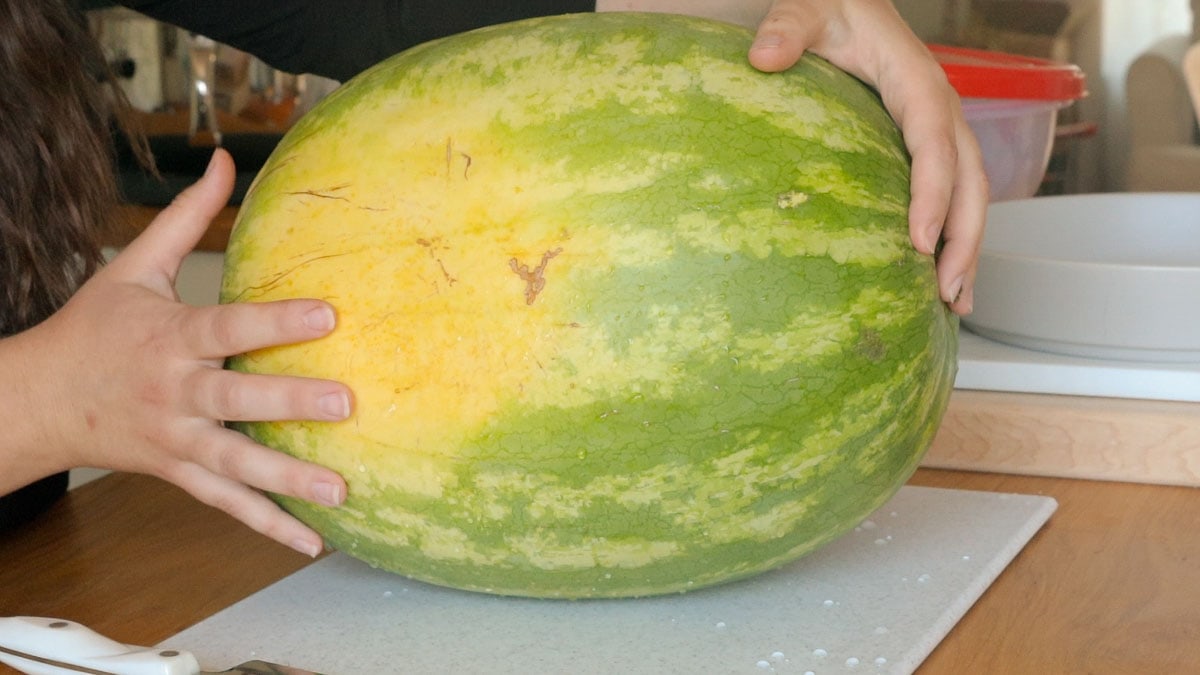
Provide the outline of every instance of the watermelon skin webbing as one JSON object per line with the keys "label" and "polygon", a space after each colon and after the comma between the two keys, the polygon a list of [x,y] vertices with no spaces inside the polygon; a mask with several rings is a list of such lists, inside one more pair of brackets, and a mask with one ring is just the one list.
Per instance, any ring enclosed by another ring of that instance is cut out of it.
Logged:
{"label": "watermelon skin webbing", "polygon": [[391,58],[347,83],[294,126],[260,173],[241,208],[227,254],[222,301],[324,298],[338,308],[339,327],[326,339],[231,358],[231,369],[338,379],[355,390],[355,412],[347,422],[247,423],[238,427],[260,442],[340,471],[349,484],[349,499],[338,509],[278,498],[333,546],[375,565],[432,583],[496,593],[551,597],[619,597],[679,592],[747,576],[791,561],[849,530],[894,494],[916,468],[944,413],[955,373],[957,322],[937,296],[934,260],[913,250],[907,228],[909,164],[898,130],[871,89],[816,57],[807,57],[785,74],[760,74],[745,62],[751,34],[726,24],[669,15],[588,14],[521,21],[427,43]]}

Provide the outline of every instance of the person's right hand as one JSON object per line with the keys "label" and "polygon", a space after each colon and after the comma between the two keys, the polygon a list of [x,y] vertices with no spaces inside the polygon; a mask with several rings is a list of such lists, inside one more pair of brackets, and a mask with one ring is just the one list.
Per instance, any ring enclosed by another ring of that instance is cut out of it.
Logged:
{"label": "person's right hand", "polygon": [[940,297],[958,314],[969,314],[973,307],[973,288],[989,199],[989,190],[980,147],[964,116],[958,96],[933,56],[898,14],[890,0],[773,0],[748,55],[754,67],[771,72],[790,68],[806,50],[816,53],[875,87],[900,128],[912,159],[911,200],[909,213],[910,239],[918,250],[931,255],[944,243],[936,258]]}
{"label": "person's right hand", "polygon": [[335,312],[325,301],[302,299],[260,304],[235,304],[195,307],[180,303],[173,286],[181,264],[229,196],[234,178],[233,162],[225,151],[217,150],[204,177],[163,210],[146,231],[87,282],[59,312],[29,333],[38,332],[43,378],[32,386],[48,413],[48,446],[67,450],[67,466],[90,466],[145,473],[164,478],[275,540],[314,557],[323,547],[319,536],[268,500],[260,491],[280,493],[332,506],[344,500],[347,485],[337,473],[266,448],[223,426],[223,421],[315,420],[340,421],[351,414],[351,392],[342,384],[322,380],[242,374],[222,369],[226,357],[261,348],[321,338],[334,328]]}

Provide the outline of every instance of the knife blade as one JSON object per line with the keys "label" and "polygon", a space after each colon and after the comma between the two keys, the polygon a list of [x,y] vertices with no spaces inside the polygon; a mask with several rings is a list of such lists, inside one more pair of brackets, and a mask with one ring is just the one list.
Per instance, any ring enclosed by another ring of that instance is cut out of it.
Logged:
{"label": "knife blade", "polygon": [[318,675],[312,671],[256,660],[249,661],[224,671],[204,671],[190,651],[130,646],[110,639],[76,622],[60,619],[18,616],[0,618],[0,662],[29,675]]}

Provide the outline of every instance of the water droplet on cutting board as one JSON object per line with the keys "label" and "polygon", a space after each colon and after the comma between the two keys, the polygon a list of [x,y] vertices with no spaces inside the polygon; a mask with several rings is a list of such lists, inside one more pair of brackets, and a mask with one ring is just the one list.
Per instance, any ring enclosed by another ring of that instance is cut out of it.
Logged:
{"label": "water droplet on cutting board", "polygon": [[874,662],[876,666],[883,666],[887,664],[887,659],[883,656],[875,658]]}
{"label": "water droplet on cutting board", "polygon": [[812,655],[817,658],[824,658],[828,656],[828,652],[825,649],[819,648],[813,650]]}
{"label": "water droplet on cutting board", "polygon": [[927,583],[932,579],[931,575],[927,574],[922,574],[916,579],[920,583]]}
{"label": "water droplet on cutting board", "polygon": [[845,665],[850,668],[854,668],[858,666],[861,660],[855,657],[851,657],[846,660]]}

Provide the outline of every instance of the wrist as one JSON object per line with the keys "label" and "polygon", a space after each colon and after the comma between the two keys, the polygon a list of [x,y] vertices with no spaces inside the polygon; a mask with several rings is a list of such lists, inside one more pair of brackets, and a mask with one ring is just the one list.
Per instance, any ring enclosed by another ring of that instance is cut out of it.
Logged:
{"label": "wrist", "polygon": [[0,424],[5,429],[0,441],[0,494],[4,494],[42,478],[72,468],[71,451],[61,425],[64,396],[61,390],[70,384],[57,378],[46,368],[52,359],[41,326],[0,340],[0,369],[6,381],[0,388]]}

